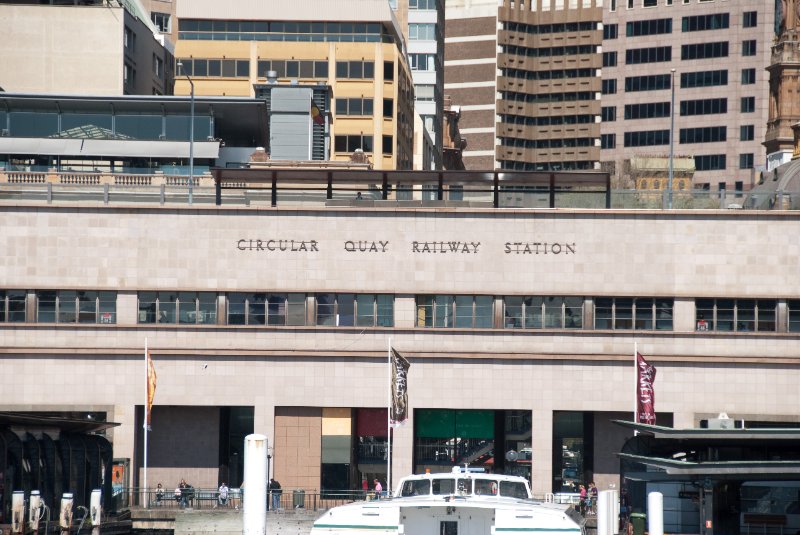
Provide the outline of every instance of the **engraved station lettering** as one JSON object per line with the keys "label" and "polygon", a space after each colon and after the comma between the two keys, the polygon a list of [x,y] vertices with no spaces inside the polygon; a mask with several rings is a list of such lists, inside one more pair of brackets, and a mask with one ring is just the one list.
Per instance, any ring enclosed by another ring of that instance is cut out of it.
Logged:
{"label": "engraved station lettering", "polygon": [[349,240],[344,242],[344,249],[349,252],[362,252],[379,253],[377,252],[385,253],[389,244],[389,241],[355,241]]}
{"label": "engraved station lettering", "polygon": [[240,239],[237,243],[237,249],[244,251],[270,251],[293,252],[319,252],[317,240],[299,240],[271,239],[267,240],[255,239]]}
{"label": "engraved station lettering", "polygon": [[477,254],[481,242],[444,241],[422,242],[412,241],[412,252],[419,253],[436,253],[445,254],[450,253]]}
{"label": "engraved station lettering", "polygon": [[505,242],[504,249],[505,254],[522,254],[537,255],[541,254],[545,255],[550,254],[557,255],[562,254],[575,254],[575,243],[560,243],[556,242],[552,243],[544,242]]}

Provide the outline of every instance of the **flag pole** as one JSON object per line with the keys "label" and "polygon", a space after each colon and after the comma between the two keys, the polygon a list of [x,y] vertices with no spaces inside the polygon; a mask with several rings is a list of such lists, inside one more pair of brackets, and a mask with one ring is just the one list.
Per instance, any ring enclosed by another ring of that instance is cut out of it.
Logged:
{"label": "flag pole", "polygon": [[143,458],[143,504],[144,508],[148,508],[147,491],[148,442],[148,413],[149,391],[149,371],[147,338],[145,338],[144,364],[145,378],[145,391],[144,414],[143,423],[144,421]]}
{"label": "flag pole", "polygon": [[387,476],[386,483],[387,491],[391,493],[391,432],[392,428],[391,423],[392,399],[392,365],[391,342],[391,337],[388,340],[387,356],[389,373],[388,403],[387,408]]}

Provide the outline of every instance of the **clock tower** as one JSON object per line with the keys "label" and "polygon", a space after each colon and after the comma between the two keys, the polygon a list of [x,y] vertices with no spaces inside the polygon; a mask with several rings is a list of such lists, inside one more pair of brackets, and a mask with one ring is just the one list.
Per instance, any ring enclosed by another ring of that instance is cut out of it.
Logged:
{"label": "clock tower", "polygon": [[781,11],[775,15],[779,20],[777,41],[772,48],[771,62],[768,70],[770,78],[769,116],[764,144],[767,152],[767,168],[770,170],[790,160],[794,149],[793,124],[800,122],[800,47],[800,29],[800,0],[781,0],[776,7]]}

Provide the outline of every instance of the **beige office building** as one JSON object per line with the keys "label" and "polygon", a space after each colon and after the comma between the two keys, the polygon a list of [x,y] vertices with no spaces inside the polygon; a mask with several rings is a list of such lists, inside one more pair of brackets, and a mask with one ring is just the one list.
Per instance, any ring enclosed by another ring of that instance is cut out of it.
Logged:
{"label": "beige office building", "polygon": [[[630,164],[633,156],[654,158],[669,162],[671,120],[674,116],[673,153],[676,157],[694,159],[693,188],[717,191],[721,189],[741,191],[750,189],[760,178],[760,174],[766,167],[766,152],[763,146],[769,115],[769,64],[775,29],[775,2],[743,0],[611,0],[604,5],[601,161],[604,169],[613,173],[621,187],[632,187],[642,175]],[[666,189],[667,168],[663,166],[658,180],[648,180],[646,189]],[[674,74],[674,109],[670,109]]]}
{"label": "beige office building", "polygon": [[171,94],[173,57],[163,38],[147,18],[147,14],[136,1],[124,3],[110,0],[93,0],[75,5],[26,4],[14,2],[0,2],[0,84],[6,92],[23,93],[72,94],[120,96],[124,95],[160,95]]}
{"label": "beige office building", "polygon": [[[296,189],[292,195],[279,194],[277,207],[233,205],[226,191],[221,206],[160,204],[155,190],[151,202],[112,203],[7,199],[0,200],[0,249],[4,268],[0,295],[0,407],[4,410],[89,414],[122,424],[109,431],[116,459],[129,469],[127,485],[141,485],[143,403],[145,394],[145,343],[153,358],[157,379],[149,452],[149,481],[170,487],[182,478],[200,488],[242,484],[242,438],[253,431],[269,437],[271,472],[287,490],[361,489],[362,478],[386,478],[388,348],[396,348],[410,363],[408,382],[409,422],[393,432],[392,465],[395,476],[465,463],[530,477],[537,496],[594,480],[602,490],[620,484],[618,453],[631,433],[609,421],[633,418],[635,348],[656,367],[655,406],[659,424],[693,428],[723,412],[747,425],[797,423],[800,346],[800,283],[796,274],[800,220],[795,212],[482,208],[431,203],[299,203]],[[445,186],[462,175],[446,175]]]}
{"label": "beige office building", "polygon": [[367,154],[376,169],[411,169],[413,164],[413,84],[406,57],[405,45],[396,19],[387,2],[382,0],[322,1],[290,3],[279,1],[248,1],[226,4],[211,0],[180,2],[177,6],[178,30],[176,57],[185,69],[176,76],[175,93],[185,95],[190,94],[190,85],[184,74],[192,78],[197,95],[255,96],[254,84],[267,83],[268,72],[274,71],[278,83],[307,85],[324,84],[331,86],[333,97],[330,110],[319,108],[330,120],[331,160],[349,160],[355,150],[360,149]]}

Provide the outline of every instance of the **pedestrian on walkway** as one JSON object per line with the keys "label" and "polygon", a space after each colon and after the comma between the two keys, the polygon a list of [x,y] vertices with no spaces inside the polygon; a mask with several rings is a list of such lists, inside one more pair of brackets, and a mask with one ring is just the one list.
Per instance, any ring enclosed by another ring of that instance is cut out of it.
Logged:
{"label": "pedestrian on walkway", "polygon": [[275,479],[271,478],[268,485],[268,490],[272,496],[272,508],[276,511],[280,509],[280,500],[282,492],[281,486],[279,482]]}

